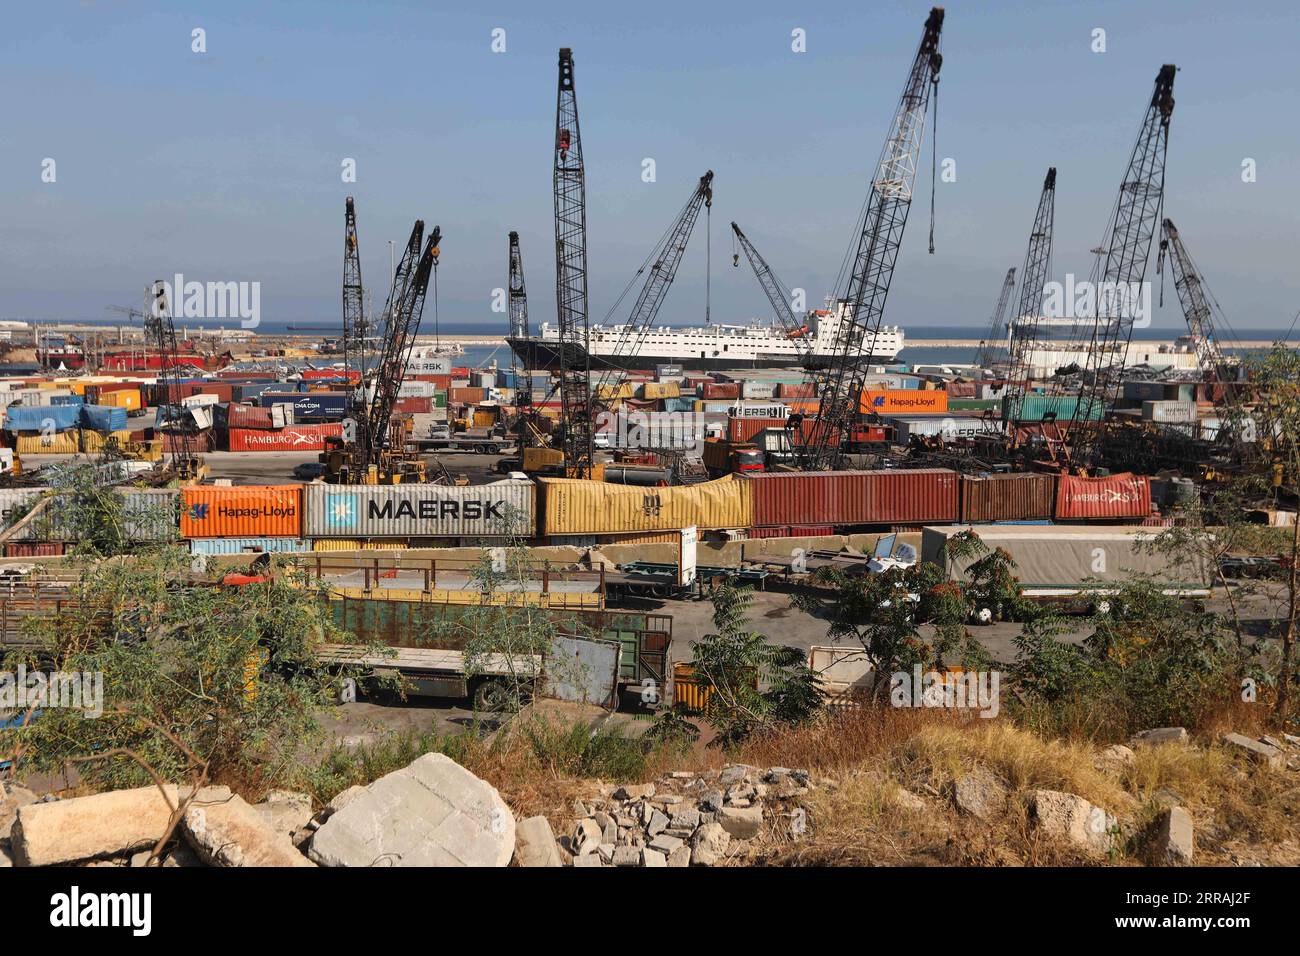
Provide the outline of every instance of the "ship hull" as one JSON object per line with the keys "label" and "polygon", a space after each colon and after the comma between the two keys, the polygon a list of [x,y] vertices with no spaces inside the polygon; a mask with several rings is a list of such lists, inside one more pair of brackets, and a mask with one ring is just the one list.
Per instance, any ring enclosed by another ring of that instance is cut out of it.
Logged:
{"label": "ship hull", "polygon": [[[706,371],[719,371],[774,368],[826,368],[832,357],[828,355],[812,355],[803,360],[794,356],[762,355],[746,358],[733,355],[713,358],[698,356],[656,355],[646,351],[634,356],[610,356],[595,354],[591,355],[591,367],[596,370],[614,369],[626,371],[651,369],[658,365],[676,365],[686,369]],[[546,370],[559,368],[558,346],[554,343],[532,339],[509,339],[509,346],[526,368],[533,370]],[[893,355],[861,356],[860,363],[891,363],[896,359]]]}

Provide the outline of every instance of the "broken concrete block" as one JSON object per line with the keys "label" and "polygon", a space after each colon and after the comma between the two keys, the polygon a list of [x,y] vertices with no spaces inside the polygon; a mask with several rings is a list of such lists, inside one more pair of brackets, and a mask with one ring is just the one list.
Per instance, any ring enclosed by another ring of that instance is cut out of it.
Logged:
{"label": "broken concrete block", "polygon": [[691,849],[688,845],[684,844],[668,854],[667,861],[667,867],[672,868],[680,868],[689,867],[692,853]]}
{"label": "broken concrete block", "polygon": [[0,840],[0,844],[7,843],[19,808],[36,802],[37,798],[33,792],[24,787],[11,784],[6,786],[0,782]]}
{"label": "broken concrete block", "polygon": [[632,846],[621,846],[614,849],[612,864],[617,867],[636,867],[641,865],[641,861],[642,849]]}
{"label": "broken concrete block", "polygon": [[267,794],[263,800],[254,806],[275,831],[291,835],[308,824],[313,817],[311,797],[306,794],[282,790],[273,790]]}
{"label": "broken concrete block", "polygon": [[1182,727],[1149,728],[1136,734],[1129,740],[1132,745],[1153,745],[1167,743],[1187,743],[1189,735],[1186,729]]}
{"label": "broken concrete block", "polygon": [[724,807],[717,815],[716,822],[733,838],[743,840],[751,839],[759,834],[763,825],[763,813],[761,808],[755,807],[748,808],[730,807]]}
{"label": "broken concrete block", "polygon": [[651,814],[650,818],[646,826],[646,831],[649,836],[653,838],[666,829],[669,825],[669,819],[666,815],[656,809]]}
{"label": "broken concrete block", "polygon": [[666,868],[668,864],[666,855],[658,851],[647,848],[642,850],[643,864],[646,868]]}
{"label": "broken concrete block", "polygon": [[1194,852],[1194,828],[1191,816],[1183,807],[1175,806],[1166,810],[1157,823],[1156,840],[1156,847],[1159,858],[1164,862],[1172,865],[1191,864]]}
{"label": "broken concrete block", "polygon": [[984,768],[979,768],[975,771],[958,777],[953,783],[953,800],[956,807],[961,813],[986,821],[1004,809],[1007,796],[1007,789],[1004,783],[990,771]]}
{"label": "broken concrete block", "polygon": [[87,859],[130,853],[153,846],[165,833],[178,795],[176,786],[168,785],[166,798],[158,787],[152,786],[47,802],[35,802],[18,808],[12,828],[12,852],[17,863],[27,866],[59,865]]}
{"label": "broken concrete block", "polygon": [[519,821],[516,827],[516,839],[514,859],[519,867],[559,867],[563,865],[553,831],[546,817],[539,815]]}
{"label": "broken concrete block", "polygon": [[230,800],[209,804],[194,802],[187,807],[183,822],[186,838],[202,860],[209,865],[227,867],[314,867],[313,863],[294,847],[287,834],[275,830],[259,810],[234,795]]}
{"label": "broken concrete block", "polygon": [[655,788],[654,784],[642,784],[640,785],[625,785],[617,789],[613,795],[615,799],[624,800],[633,800],[653,797],[655,793]]}
{"label": "broken concrete block", "polygon": [[511,811],[494,788],[443,754],[433,753],[420,757],[405,768],[385,775],[323,824],[312,839],[309,854],[318,864],[330,866],[506,866],[513,855],[515,844],[515,821]]}
{"label": "broken concrete block", "polygon": [[1104,853],[1111,849],[1116,818],[1079,795],[1049,790],[1031,790],[1028,796],[1031,817],[1036,826],[1044,832],[1065,840],[1080,848]]}
{"label": "broken concrete block", "polygon": [[684,843],[684,839],[670,835],[666,833],[662,833],[654,838],[649,844],[650,848],[659,852],[670,854]]}
{"label": "broken concrete block", "polygon": [[730,843],[731,836],[718,822],[704,824],[695,834],[692,840],[691,864],[697,866],[714,866],[722,860]]}
{"label": "broken concrete block", "polygon": [[573,860],[573,867],[602,867],[604,864],[599,855],[594,853],[586,856],[575,857]]}
{"label": "broken concrete block", "polygon": [[685,808],[675,811],[671,818],[671,827],[675,829],[684,829],[692,831],[700,825],[700,812],[694,808]]}
{"label": "broken concrete block", "polygon": [[1099,769],[1116,771],[1133,763],[1136,759],[1136,755],[1132,749],[1122,744],[1114,744],[1100,751],[1097,757],[1096,764]]}
{"label": "broken concrete block", "polygon": [[1254,760],[1267,766],[1272,769],[1281,769],[1284,764],[1284,755],[1279,749],[1262,742],[1234,733],[1229,733],[1222,738],[1224,744],[1248,755]]}
{"label": "broken concrete block", "polygon": [[603,834],[595,819],[588,819],[579,822],[571,842],[577,855],[584,856],[593,853],[602,842]]}

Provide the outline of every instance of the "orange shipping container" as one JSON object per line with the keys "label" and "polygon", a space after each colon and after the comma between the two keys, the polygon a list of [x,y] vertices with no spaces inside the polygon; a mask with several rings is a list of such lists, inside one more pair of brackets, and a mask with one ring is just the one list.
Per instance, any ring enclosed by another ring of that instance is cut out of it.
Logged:
{"label": "orange shipping container", "polygon": [[181,537],[186,538],[237,537],[302,537],[302,485],[284,485],[283,486],[189,487],[182,489]]}
{"label": "orange shipping container", "polygon": [[860,408],[861,412],[894,413],[933,413],[946,412],[948,408],[948,393],[940,390],[901,389],[899,390],[864,390],[861,396]]}

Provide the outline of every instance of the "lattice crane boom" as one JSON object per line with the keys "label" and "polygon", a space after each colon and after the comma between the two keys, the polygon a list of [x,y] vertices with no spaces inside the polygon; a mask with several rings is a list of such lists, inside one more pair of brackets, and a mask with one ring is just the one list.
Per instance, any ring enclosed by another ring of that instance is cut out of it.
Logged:
{"label": "lattice crane boom", "polygon": [[1029,359],[1037,341],[1045,287],[1050,275],[1053,246],[1054,210],[1057,170],[1051,166],[1045,176],[1021,272],[1021,286],[1018,306],[1010,330],[1009,342],[1010,364],[1003,420],[1011,427],[1019,421],[1031,368]]}
{"label": "lattice crane boom", "polygon": [[773,310],[779,324],[792,339],[803,342],[811,349],[811,343],[808,339],[808,323],[796,316],[792,303],[792,297],[789,291],[738,225],[733,220],[731,227],[738,242],[745,254]]}
{"label": "lattice crane boom", "polygon": [[989,368],[994,364],[996,351],[1002,338],[1007,307],[1015,285],[1016,268],[1011,266],[1006,274],[998,299],[991,317],[988,330],[977,351],[976,362],[982,368]]}
{"label": "lattice crane boom", "polygon": [[1164,258],[1168,255],[1173,274],[1175,287],[1196,352],[1199,367],[1206,381],[1215,381],[1219,379],[1225,360],[1216,335],[1210,299],[1202,277],[1193,262],[1173,221],[1165,217],[1162,223],[1163,236],[1159,248],[1157,272],[1162,271]]}
{"label": "lattice crane boom", "polygon": [[910,207],[928,107],[938,83],[942,59],[939,49],[944,10],[935,6],[930,12],[876,169],[859,235],[830,364],[818,383],[819,407],[804,454],[806,468],[823,471],[838,466],[858,411],[862,381],[859,365],[870,353],[880,329],[885,304]]}

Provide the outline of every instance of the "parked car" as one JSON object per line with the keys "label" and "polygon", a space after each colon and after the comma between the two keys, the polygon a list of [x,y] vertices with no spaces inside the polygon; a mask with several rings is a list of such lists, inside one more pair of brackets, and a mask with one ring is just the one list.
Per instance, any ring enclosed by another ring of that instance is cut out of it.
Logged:
{"label": "parked car", "polygon": [[293,472],[293,476],[297,479],[304,481],[312,481],[322,476],[325,471],[325,465],[319,462],[305,462],[294,467]]}

